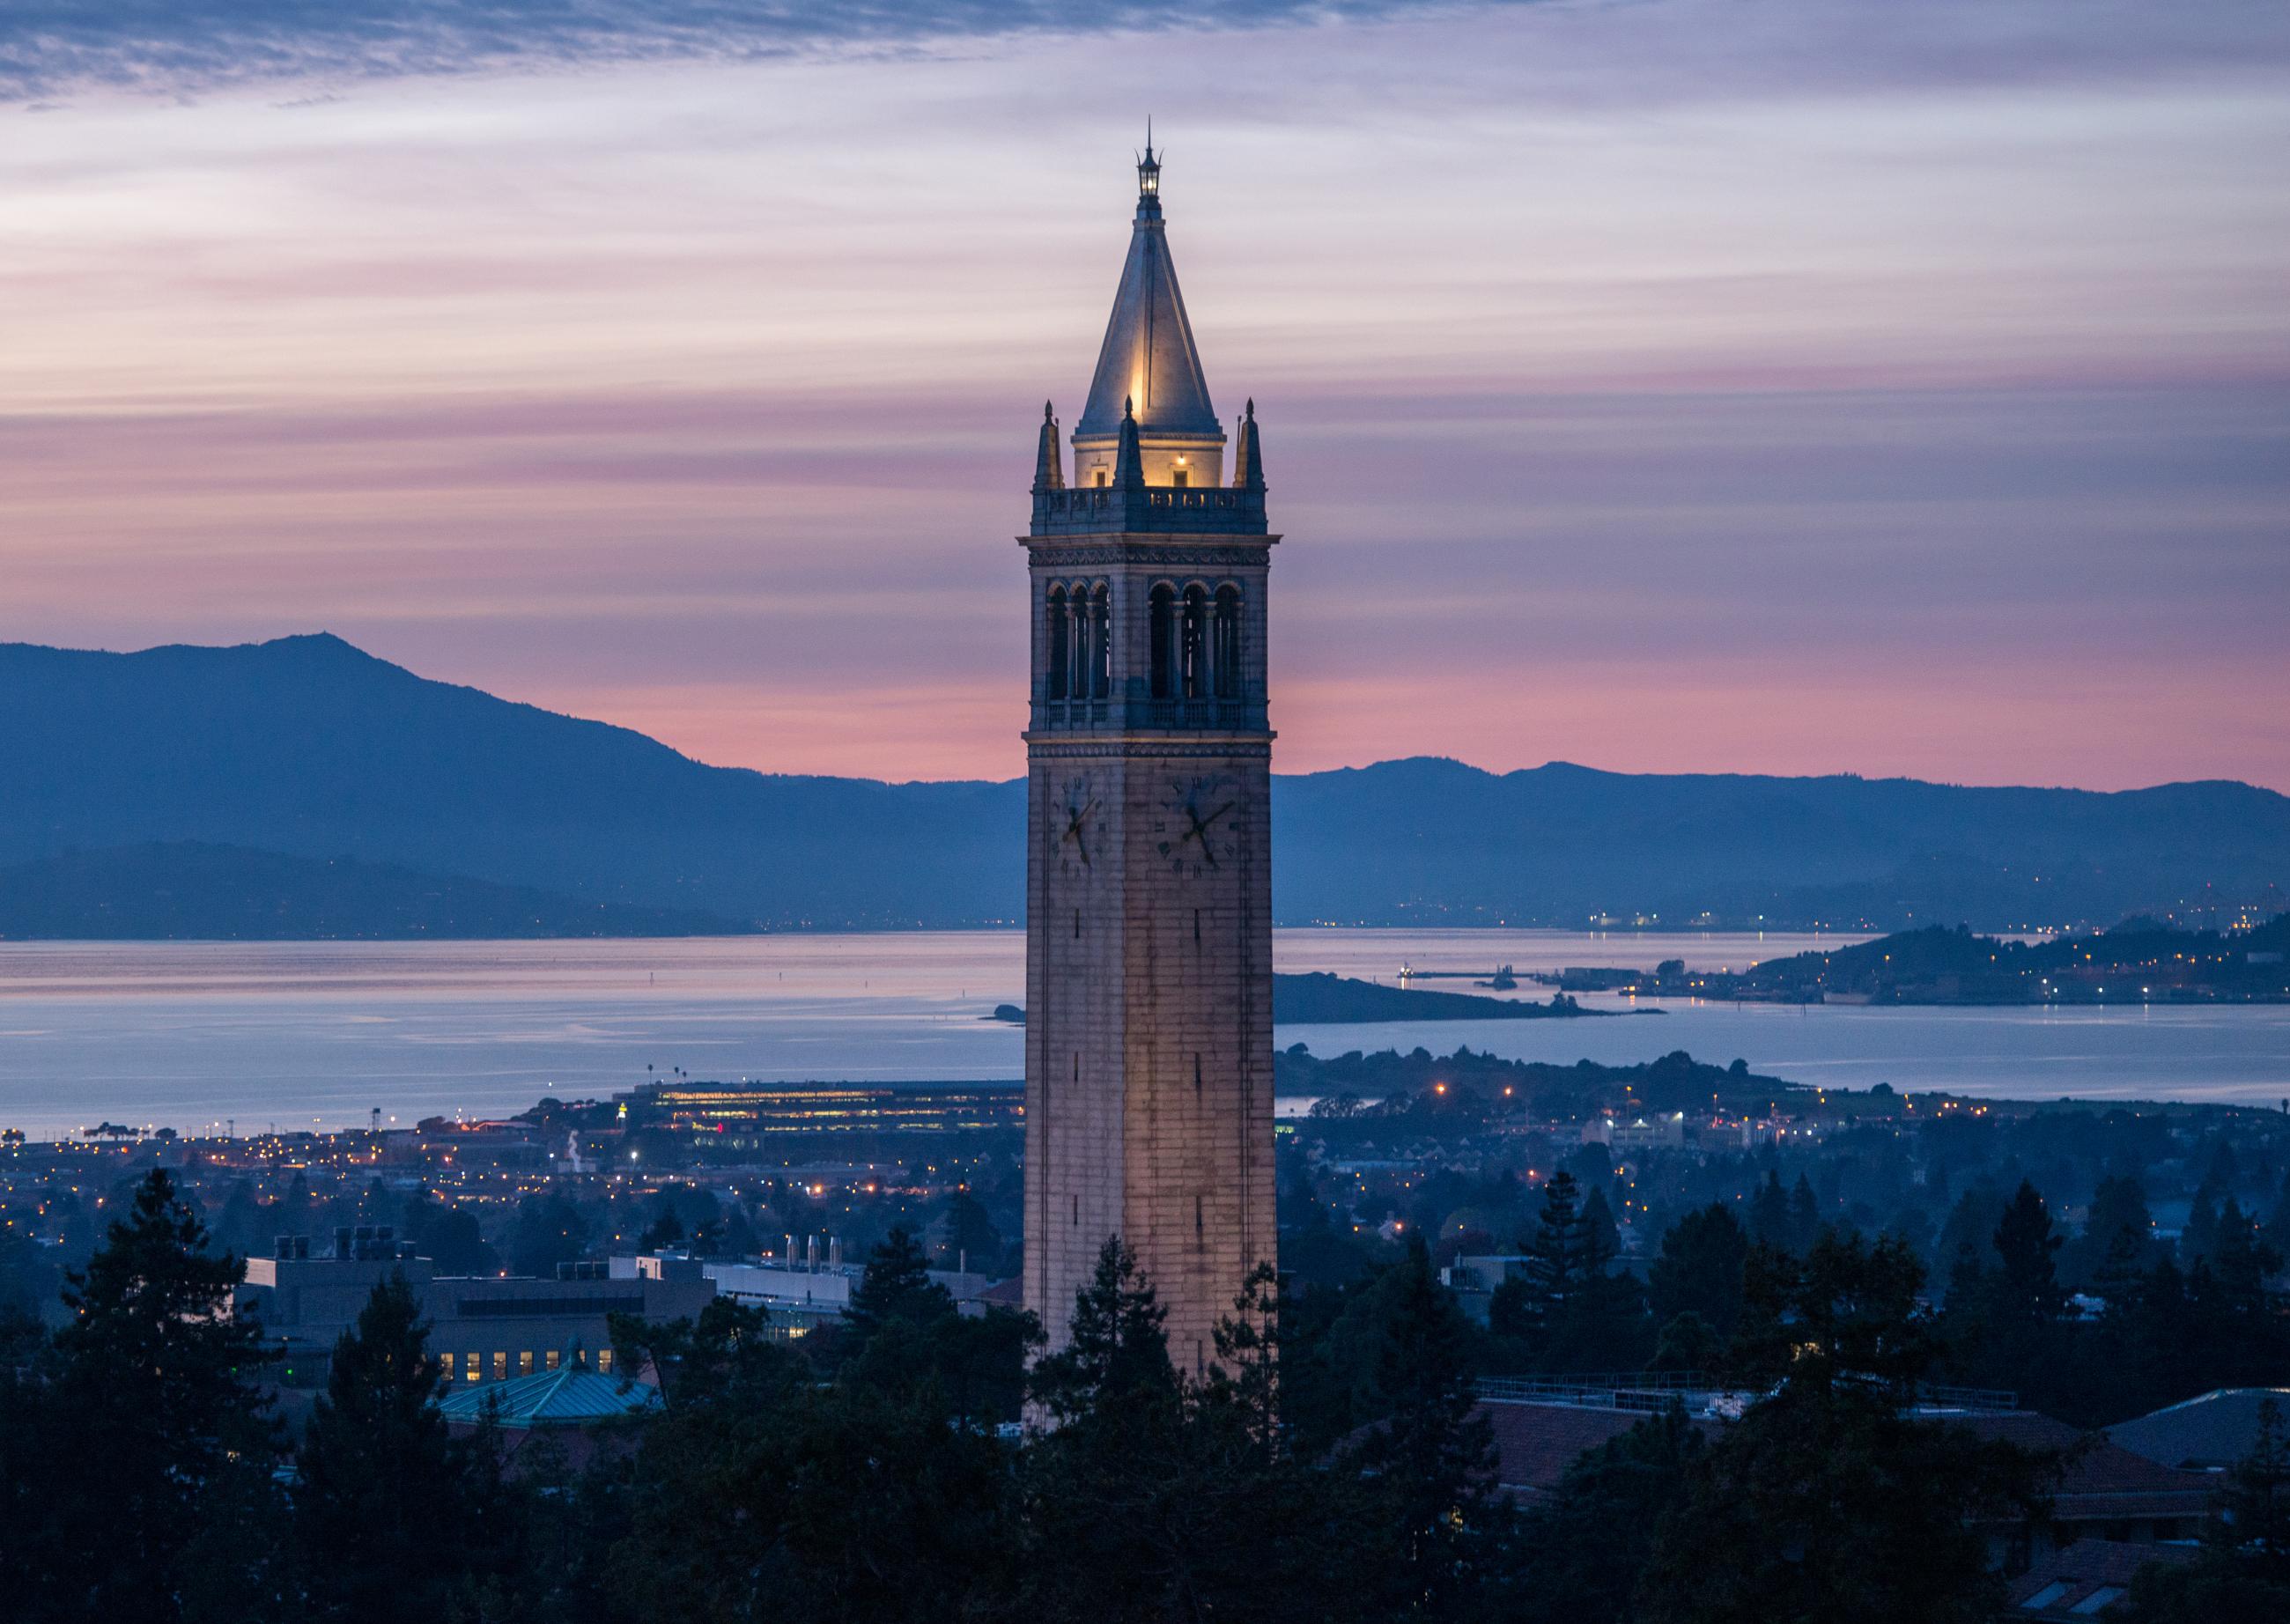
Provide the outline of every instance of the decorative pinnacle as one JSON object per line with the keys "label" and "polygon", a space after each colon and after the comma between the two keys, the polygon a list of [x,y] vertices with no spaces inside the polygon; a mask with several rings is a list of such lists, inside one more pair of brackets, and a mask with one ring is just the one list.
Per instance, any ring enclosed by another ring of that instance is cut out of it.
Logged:
{"label": "decorative pinnacle", "polygon": [[1125,396],[1125,419],[1133,420],[1133,396]]}
{"label": "decorative pinnacle", "polygon": [[1045,422],[1053,420],[1053,403],[1045,398]]}

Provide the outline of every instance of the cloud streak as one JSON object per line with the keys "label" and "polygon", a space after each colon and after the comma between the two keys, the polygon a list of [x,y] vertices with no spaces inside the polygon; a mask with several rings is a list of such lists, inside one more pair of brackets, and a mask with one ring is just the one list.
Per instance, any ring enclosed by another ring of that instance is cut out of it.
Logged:
{"label": "cloud streak", "polygon": [[1144,0],[875,0],[867,4],[749,3],[745,0],[111,0],[95,4],[23,0],[0,14],[0,95],[22,100],[99,87],[183,94],[275,81],[422,76],[542,67],[589,68],[688,60],[744,61],[835,51],[898,49],[1021,36],[1257,28],[1378,18],[1433,9],[1433,0],[1231,0],[1210,12],[1181,14]]}

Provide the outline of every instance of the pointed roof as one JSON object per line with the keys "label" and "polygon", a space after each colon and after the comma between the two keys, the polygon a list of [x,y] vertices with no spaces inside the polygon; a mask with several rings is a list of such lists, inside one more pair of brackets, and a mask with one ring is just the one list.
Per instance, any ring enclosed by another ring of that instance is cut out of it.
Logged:
{"label": "pointed roof", "polygon": [[1211,401],[1168,247],[1158,197],[1160,166],[1149,145],[1139,165],[1141,193],[1127,255],[1086,405],[1075,430],[1077,437],[1114,436],[1122,428],[1125,402],[1133,401],[1137,426],[1142,435],[1197,435],[1221,438],[1222,427]]}

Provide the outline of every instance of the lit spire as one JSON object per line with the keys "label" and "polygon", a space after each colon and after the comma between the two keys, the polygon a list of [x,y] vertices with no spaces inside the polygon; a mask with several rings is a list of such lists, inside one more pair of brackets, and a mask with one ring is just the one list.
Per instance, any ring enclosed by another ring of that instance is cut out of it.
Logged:
{"label": "lit spire", "polygon": [[1090,390],[1075,432],[1077,441],[1106,439],[1118,434],[1125,397],[1133,404],[1142,434],[1221,437],[1221,425],[1212,405],[1169,250],[1159,200],[1160,159],[1149,140],[1138,161],[1140,196],[1129,248]]}
{"label": "lit spire", "polygon": [[1158,197],[1161,165],[1156,156],[1152,142],[1151,120],[1149,114],[1146,144],[1137,164],[1140,194],[1139,218],[1159,218]]}

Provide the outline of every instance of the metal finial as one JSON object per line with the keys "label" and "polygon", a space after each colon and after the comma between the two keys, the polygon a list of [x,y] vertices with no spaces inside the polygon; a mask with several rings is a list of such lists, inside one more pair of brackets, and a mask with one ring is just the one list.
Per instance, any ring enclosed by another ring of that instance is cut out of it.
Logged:
{"label": "metal finial", "polygon": [[1133,418],[1133,396],[1125,396],[1125,418]]}
{"label": "metal finial", "polygon": [[1053,420],[1053,403],[1045,398],[1045,421]]}

